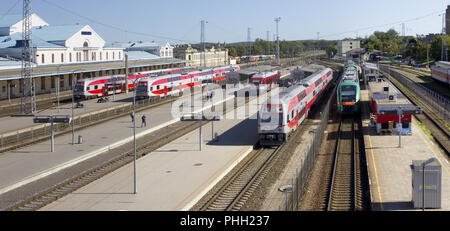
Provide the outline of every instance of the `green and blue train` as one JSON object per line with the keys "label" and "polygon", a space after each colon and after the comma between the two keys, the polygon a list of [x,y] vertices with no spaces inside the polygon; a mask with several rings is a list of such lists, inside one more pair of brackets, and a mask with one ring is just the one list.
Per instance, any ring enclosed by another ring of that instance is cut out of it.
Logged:
{"label": "green and blue train", "polygon": [[343,75],[337,89],[337,101],[338,109],[339,113],[344,114],[353,114],[358,112],[360,108],[360,96],[359,75],[360,69],[358,65],[356,65],[352,60],[347,60],[344,69]]}

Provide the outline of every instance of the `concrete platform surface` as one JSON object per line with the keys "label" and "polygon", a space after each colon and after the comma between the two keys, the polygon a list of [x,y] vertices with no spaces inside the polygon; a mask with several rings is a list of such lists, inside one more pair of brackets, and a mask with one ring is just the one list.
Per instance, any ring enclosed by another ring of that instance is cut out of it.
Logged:
{"label": "concrete platform surface", "polygon": [[[124,104],[131,104],[132,102],[133,92],[126,94],[117,94],[115,97],[109,96],[110,102],[104,103],[97,103],[97,99],[86,100],[82,101],[85,107],[81,108],[74,108],[74,116],[82,115],[83,114],[117,106]],[[0,118],[0,134],[3,134],[38,125],[33,123],[33,117],[13,117],[9,116]],[[38,116],[47,115],[67,115],[71,116],[72,110],[71,103],[62,105],[61,103],[59,107],[56,106],[48,109],[40,110],[34,115]]]}
{"label": "concrete platform surface", "polygon": [[[363,127],[365,131],[364,140],[366,148],[366,156],[370,180],[370,188],[372,200],[372,209],[376,211],[397,210],[414,210],[412,203],[412,175],[410,167],[413,160],[425,160],[435,156],[438,159],[442,167],[442,186],[441,209],[429,209],[433,211],[440,210],[450,210],[450,165],[445,156],[439,150],[436,144],[429,139],[418,125],[415,118],[413,118],[412,129],[412,135],[401,136],[402,147],[398,148],[399,140],[398,135],[377,135],[374,127],[369,127],[369,120],[363,120]],[[368,100],[367,91],[363,90],[361,94],[363,101]]]}
{"label": "concrete platform surface", "polygon": [[[199,151],[198,138],[198,130],[191,132],[143,157],[137,160],[137,194],[133,194],[133,162],[102,178],[42,208],[43,211],[61,211],[74,210],[79,211],[154,210],[188,210],[224,176],[250,152],[257,140],[257,121],[253,119],[224,119],[214,122],[214,131],[219,134],[219,141],[211,143],[211,123],[204,126],[203,134],[203,150]],[[255,98],[248,103],[259,105]],[[232,118],[229,112],[224,118]],[[255,114],[245,113],[252,118]]]}
{"label": "concrete platform surface", "polygon": [[[83,144],[71,144],[72,137],[71,133],[55,137],[55,151],[50,153],[50,140],[0,154],[0,194],[4,193],[51,174],[63,169],[74,165],[125,143],[133,140],[133,125],[130,116],[124,116],[75,132],[75,136],[81,135],[83,138]],[[162,105],[139,112],[136,116],[136,134],[137,138],[173,123],[179,121],[179,118],[173,118],[171,112],[171,104],[167,103]],[[142,113],[147,115],[147,127],[141,128],[140,126]],[[234,97],[229,95],[228,100]]]}

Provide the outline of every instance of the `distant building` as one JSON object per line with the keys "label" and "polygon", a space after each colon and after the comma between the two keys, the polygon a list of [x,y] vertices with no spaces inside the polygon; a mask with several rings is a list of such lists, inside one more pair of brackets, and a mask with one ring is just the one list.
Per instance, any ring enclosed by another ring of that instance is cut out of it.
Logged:
{"label": "distant building", "polygon": [[125,43],[121,43],[117,42],[111,43],[112,48],[113,47],[120,47],[125,49],[125,51],[142,51],[147,52],[151,54],[156,55],[162,58],[173,58],[173,51],[174,47],[172,46],[167,42],[165,44],[161,44],[153,42],[146,42],[138,41],[140,42],[135,42],[132,47],[133,42]]}
{"label": "distant building", "polygon": [[369,53],[365,50],[367,49],[361,48],[355,48],[346,52],[345,57],[348,58],[349,58],[358,63],[369,60]]}
{"label": "distant building", "polygon": [[[186,65],[191,66],[204,66],[211,67],[225,65],[229,65],[228,54],[228,49],[217,49],[213,47],[210,49],[205,49],[205,52],[198,51],[197,49],[192,48],[190,44],[188,45],[180,46],[174,48],[174,57],[180,59],[190,61],[189,63],[186,63]],[[203,61],[203,57],[205,57],[205,61]]]}
{"label": "distant building", "polygon": [[338,41],[338,50],[337,55],[341,57],[345,57],[347,52],[353,49],[360,48],[360,41],[358,40],[340,40],[342,41]]}
{"label": "distant building", "polygon": [[[12,15],[0,15],[0,36],[7,36],[11,35],[15,33],[20,33],[22,32],[23,20],[23,15],[21,14],[14,14]],[[35,14],[34,13],[30,15],[31,19],[31,28],[35,27],[44,26],[50,25],[41,18]]]}
{"label": "distant building", "polygon": [[[88,25],[63,25],[61,26],[40,26],[32,29],[32,61],[38,65],[47,65],[64,64],[106,61],[116,61],[123,60],[123,48],[105,47],[105,41]],[[17,59],[21,59],[22,53],[23,42],[21,33],[14,33],[13,35],[0,37],[0,55],[6,57],[12,57]]]}

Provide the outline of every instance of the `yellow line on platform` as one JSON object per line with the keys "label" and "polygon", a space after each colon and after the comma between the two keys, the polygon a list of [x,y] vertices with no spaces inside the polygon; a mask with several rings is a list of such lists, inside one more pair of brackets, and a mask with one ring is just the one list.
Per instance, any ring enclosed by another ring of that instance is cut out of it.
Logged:
{"label": "yellow line on platform", "polygon": [[443,167],[447,173],[448,174],[450,175],[450,173],[448,169],[437,153],[434,151],[432,145],[428,142],[426,138],[421,135],[419,131],[418,133],[419,135],[426,144],[429,150],[433,153],[434,157],[438,158],[437,159]]}
{"label": "yellow line on platform", "polygon": [[378,175],[375,162],[373,150],[371,139],[369,134],[368,139],[369,137],[369,143],[372,157],[372,161],[375,172],[375,176],[377,187],[379,199],[379,202],[381,207],[381,211],[385,210],[383,208],[383,207],[381,194],[379,181],[378,179]]}

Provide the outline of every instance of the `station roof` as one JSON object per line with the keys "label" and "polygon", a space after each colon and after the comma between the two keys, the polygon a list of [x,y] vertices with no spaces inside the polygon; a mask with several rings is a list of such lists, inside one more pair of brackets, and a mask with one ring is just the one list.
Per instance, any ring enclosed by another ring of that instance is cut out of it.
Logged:
{"label": "station roof", "polygon": [[[33,72],[32,76],[34,77],[49,76],[58,74],[64,74],[75,73],[79,73],[100,71],[109,70],[120,69],[124,68],[124,61],[111,61],[109,62],[77,63],[62,65],[55,65],[37,66],[37,68],[33,62]],[[188,61],[170,58],[159,58],[161,59],[145,60],[135,60],[129,61],[128,66],[130,68],[134,68],[139,67],[160,65],[169,64],[177,64],[189,62]],[[10,66],[0,71],[0,81],[5,80],[16,79],[21,78],[21,64],[19,60],[20,66],[16,67],[14,66]]]}
{"label": "station roof", "polygon": [[240,74],[245,75],[251,75],[255,74],[259,72],[268,71],[273,69],[275,68],[269,65],[261,65],[263,66],[258,66],[250,67],[246,69],[241,69],[237,72]]}
{"label": "station roof", "polygon": [[[393,84],[389,84],[387,81],[373,82],[369,82],[369,89],[371,93],[372,97],[373,100],[377,103],[377,107],[402,106],[412,106],[412,105],[408,99],[402,95],[402,94]],[[395,100],[389,100],[389,95],[393,95],[395,96]],[[386,87],[388,91],[384,91]]]}
{"label": "station roof", "polygon": [[22,63],[20,62],[22,61],[13,60],[1,57],[0,58],[0,70],[3,69],[11,68],[12,67],[17,68],[21,68]]}
{"label": "station roof", "polygon": [[45,41],[64,41],[70,38],[71,37],[87,25],[58,25],[56,26],[48,26],[36,27],[32,29],[32,37],[33,41],[35,36]]}
{"label": "station roof", "polygon": [[[0,37],[0,48],[11,48],[16,46],[16,41],[18,40],[22,40],[22,33],[15,33],[9,36],[4,36]],[[48,42],[44,40],[37,35],[32,34],[32,40],[31,47],[44,48],[64,48],[64,47],[51,43]]]}
{"label": "station roof", "polygon": [[160,57],[156,55],[148,53],[149,52],[141,51],[127,51],[126,54],[128,54],[128,59],[131,60],[136,60],[153,59],[160,59]]}

